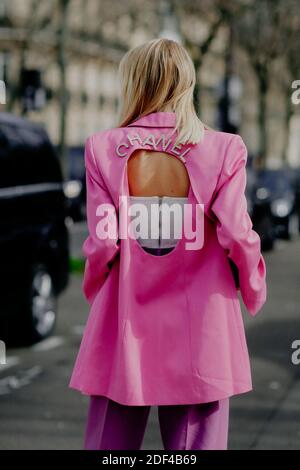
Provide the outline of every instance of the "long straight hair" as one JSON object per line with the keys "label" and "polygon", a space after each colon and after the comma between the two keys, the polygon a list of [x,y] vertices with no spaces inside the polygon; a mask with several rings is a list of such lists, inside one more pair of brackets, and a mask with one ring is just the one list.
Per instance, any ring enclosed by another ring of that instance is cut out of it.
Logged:
{"label": "long straight hair", "polygon": [[119,65],[118,74],[121,87],[121,94],[119,104],[119,127],[124,127],[141,117],[154,112],[167,111],[175,112],[176,118],[174,133],[178,131],[175,144],[197,143],[203,138],[205,126],[196,114],[193,97],[196,80],[195,68],[191,58],[183,46],[173,40],[161,38],[149,41],[128,51],[122,58]]}

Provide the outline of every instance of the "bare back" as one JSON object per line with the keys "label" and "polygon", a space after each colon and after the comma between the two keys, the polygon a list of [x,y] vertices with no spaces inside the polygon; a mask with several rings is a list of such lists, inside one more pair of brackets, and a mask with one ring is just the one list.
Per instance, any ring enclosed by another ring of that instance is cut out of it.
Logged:
{"label": "bare back", "polygon": [[132,154],[127,163],[129,190],[131,196],[164,196],[187,197],[190,185],[188,173],[183,162],[175,156],[162,152],[139,149]]}

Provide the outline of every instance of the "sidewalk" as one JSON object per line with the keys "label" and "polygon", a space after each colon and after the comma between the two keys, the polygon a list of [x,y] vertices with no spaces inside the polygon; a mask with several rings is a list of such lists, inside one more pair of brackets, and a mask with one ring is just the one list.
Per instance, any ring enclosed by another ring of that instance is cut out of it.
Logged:
{"label": "sidewalk", "polygon": [[293,350],[291,346],[295,339],[300,339],[300,292],[299,285],[300,275],[299,271],[300,263],[300,240],[297,238],[289,242],[278,242],[274,251],[264,255],[267,265],[268,300],[262,310],[253,319],[243,308],[247,339],[252,368],[254,390],[250,393],[233,398],[232,403],[230,434],[230,445],[232,449],[300,449],[300,365],[292,365],[291,356]]}
{"label": "sidewalk", "polygon": [[295,449],[300,450],[300,378],[298,373],[298,379],[293,380],[285,397],[278,403],[278,407],[273,411],[257,439],[254,449],[269,449],[273,450],[280,449],[288,450]]}

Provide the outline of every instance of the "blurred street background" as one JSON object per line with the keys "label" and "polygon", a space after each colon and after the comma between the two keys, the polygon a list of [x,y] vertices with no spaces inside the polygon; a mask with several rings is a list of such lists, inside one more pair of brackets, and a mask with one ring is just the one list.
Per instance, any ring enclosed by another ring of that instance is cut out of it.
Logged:
{"label": "blurred street background", "polygon": [[[89,309],[81,291],[84,261],[80,247],[87,235],[85,200],[84,141],[91,133],[116,126],[119,98],[117,67],[122,56],[130,48],[157,37],[166,37],[184,44],[194,61],[197,77],[194,100],[199,117],[214,129],[241,134],[248,148],[246,197],[254,228],[260,235],[267,267],[268,301],[255,319],[243,309],[252,368],[254,391],[231,399],[229,449],[300,449],[300,351],[300,252],[300,8],[297,0],[0,0],[0,377],[0,449],[82,449],[88,398],[67,388]],[[143,449],[162,449],[157,418],[157,409],[152,407]]]}

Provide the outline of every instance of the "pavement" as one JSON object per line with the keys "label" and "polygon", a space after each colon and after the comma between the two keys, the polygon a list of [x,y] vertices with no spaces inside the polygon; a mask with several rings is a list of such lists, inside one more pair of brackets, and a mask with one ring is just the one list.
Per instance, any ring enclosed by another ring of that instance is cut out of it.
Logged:
{"label": "pavement", "polygon": [[[296,237],[290,242],[278,241],[274,251],[264,254],[267,265],[268,301],[254,319],[242,308],[252,368],[254,391],[231,398],[229,449],[300,449],[300,365],[294,365],[291,360],[293,341],[300,338],[300,239]],[[59,315],[54,336],[29,348],[16,348],[7,350],[7,366],[0,365],[0,449],[81,449],[88,403],[88,398],[67,387],[88,313],[88,308],[81,291],[82,274],[73,272],[68,288],[59,299]],[[142,448],[146,450],[158,450],[162,448],[157,417],[157,408],[152,406]],[[86,226],[77,224],[72,229],[72,250],[74,256],[81,256],[80,247],[86,233]]]}

